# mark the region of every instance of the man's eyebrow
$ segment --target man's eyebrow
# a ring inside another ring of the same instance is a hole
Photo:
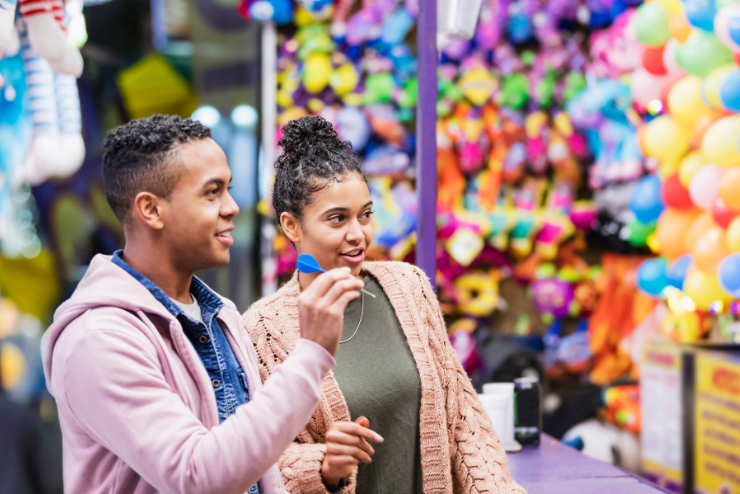
[[[205,188],[212,185],[224,185],[225,181],[221,178],[217,177],[214,177],[205,182],[203,186]],[[229,179],[229,184],[231,183],[232,179]]]

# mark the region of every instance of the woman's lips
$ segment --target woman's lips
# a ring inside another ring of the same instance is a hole
[[[345,254],[340,254],[341,257],[347,261],[353,263],[359,263],[363,261],[365,256],[365,252],[364,249],[358,249]]]

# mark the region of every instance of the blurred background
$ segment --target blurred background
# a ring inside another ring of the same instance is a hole
[[[434,278],[453,345],[476,386],[528,377],[540,384],[541,430],[597,458],[643,476],[674,492],[740,493],[735,460],[740,442],[740,360],[734,351],[740,338],[740,148],[740,5],[734,0],[438,0],[436,31],[421,23],[419,0],[60,0],[30,3],[0,0],[0,439],[0,492],[61,492],[61,440],[53,398],[46,392],[38,344],[58,305],[73,292],[94,254],[110,254],[123,246],[122,230],[103,196],[101,143],[106,131],[129,120],[161,113],[192,117],[211,127],[232,168],[234,197],[239,207],[230,266],[199,275],[244,311],[255,299],[273,292],[295,269],[296,254],[276,224],[269,199],[281,124],[307,114],[324,115],[361,158],[375,204],[376,240],[369,257],[416,262],[417,225],[424,216],[436,222]],[[422,108],[436,120],[436,165],[422,167],[417,129]],[[425,79],[417,42],[421,31],[438,42],[437,86]],[[417,179],[421,172],[437,188],[436,211],[417,208]],[[427,83],[437,100],[419,101],[419,87]]]

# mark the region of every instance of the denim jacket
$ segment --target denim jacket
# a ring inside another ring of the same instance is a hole
[[[126,263],[122,258],[123,250],[118,250],[112,257],[112,262],[122,268],[149,290],[152,294],[182,325],[184,331],[200,358],[211,380],[216,399],[220,423],[235,412],[237,407],[250,401],[247,378],[232,349],[216,317],[223,307],[221,299],[196,277],[192,277],[190,292],[200,307],[204,323],[191,319],[158,287],[150,280]],[[259,494],[259,487],[257,483],[246,494]]]

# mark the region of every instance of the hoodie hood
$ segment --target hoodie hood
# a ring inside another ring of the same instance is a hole
[[[96,255],[91,262],[88,270],[71,297],[59,306],[54,315],[53,323],[42,337],[41,348],[43,364],[47,387],[53,393],[50,386],[54,346],[62,333],[71,322],[89,310],[98,307],[113,307],[131,311],[140,311],[170,319],[175,319],[166,308],[152,295],[150,291],[129,274],[111,261],[111,256]]]

